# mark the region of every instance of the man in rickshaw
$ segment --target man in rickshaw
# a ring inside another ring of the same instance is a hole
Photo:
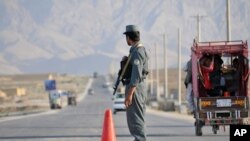
[[[201,64],[201,72],[203,76],[203,83],[204,87],[206,90],[208,96],[217,96],[221,95],[222,91],[224,90],[225,82],[221,80],[224,80],[222,76],[221,78],[221,65],[223,64],[223,60],[221,59],[219,55],[212,55],[214,56],[208,55],[204,55],[206,56],[202,57],[200,64]]]
[[[236,96],[238,94],[240,81],[240,77],[239,60],[238,58],[234,58],[232,62],[232,70],[233,68],[232,74],[231,72],[232,78],[231,83],[228,84],[227,91],[230,92],[231,97],[232,96]]]

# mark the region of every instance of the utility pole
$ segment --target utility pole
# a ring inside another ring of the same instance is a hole
[[[230,41],[231,39],[231,32],[230,17],[230,0],[226,0],[227,5],[226,9],[226,13],[227,25],[227,41]],[[227,61],[228,64],[230,62],[230,58],[228,58]]]
[[[181,30],[182,29],[178,28],[178,94],[179,102],[179,106],[181,106],[182,101],[181,100],[182,96],[181,95]]]
[[[156,98],[158,102],[160,100],[159,85],[159,76],[158,61],[158,51],[156,43],[155,45],[155,62],[156,68],[155,66],[156,70]]]
[[[200,20],[205,17],[207,16],[202,16],[198,14],[197,16],[193,16],[195,19],[196,17],[197,23],[197,37],[196,37],[198,42],[202,41],[201,40],[201,34],[200,30],[201,32],[201,27]]]
[[[231,39],[231,30],[230,17],[230,0],[227,0],[227,10],[226,14],[227,18],[227,41],[230,41]]]
[[[115,68],[117,68],[114,64],[114,60],[112,60],[110,65],[109,66],[109,74],[113,76],[114,74],[115,76]]]
[[[154,82],[153,77],[154,79],[153,74],[153,60],[151,59],[149,59],[150,61],[150,81],[151,79],[150,84],[150,99],[152,97],[153,93],[153,86]],[[150,50],[150,54],[151,58],[154,58],[152,57],[153,55],[153,54]]]
[[[165,75],[164,83],[165,87],[164,85],[164,92],[165,98],[168,98],[168,74],[167,59],[167,53],[166,40],[166,36],[164,32],[163,37],[163,41],[164,55],[164,77]]]

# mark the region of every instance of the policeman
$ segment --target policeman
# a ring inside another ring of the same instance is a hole
[[[126,107],[127,121],[128,127],[131,134],[135,139],[135,141],[144,141],[146,140],[146,136],[145,127],[146,129],[145,121],[146,99],[146,94],[147,90],[145,80],[146,76],[148,73],[148,56],[146,51],[143,45],[140,41],[140,33],[137,26],[135,25],[126,25],[126,31],[122,34],[125,34],[127,43],[130,47],[130,55],[129,63],[130,67],[128,67],[130,70],[126,72],[131,73],[124,76],[128,76],[130,77],[126,78],[125,84],[126,86],[125,91],[125,95],[126,97],[124,103]]]

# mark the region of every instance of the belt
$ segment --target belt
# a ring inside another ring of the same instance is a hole
[[[127,85],[130,83],[130,79],[126,79],[125,81],[124,79],[124,84]]]
[[[130,79],[126,79],[125,81],[124,79],[124,84],[127,85],[130,83]],[[139,83],[144,82],[145,78],[144,78],[140,80]]]

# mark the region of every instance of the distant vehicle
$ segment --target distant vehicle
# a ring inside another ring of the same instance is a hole
[[[71,93],[68,93],[68,105],[72,105],[76,106],[77,104],[76,97],[77,96]]]
[[[55,91],[51,91],[49,94],[50,100],[50,108],[53,109],[61,109],[62,108],[62,104],[61,95],[62,97],[61,93],[56,90],[53,90]]]
[[[93,75],[94,78],[97,78],[98,77],[98,73],[96,72],[94,72]]]
[[[88,94],[93,95],[94,94],[94,90],[90,88],[88,90]]]
[[[124,102],[125,98],[125,94],[123,93],[116,93],[113,98],[113,114],[116,114],[116,112],[121,111],[125,111],[126,109]]]
[[[106,82],[102,85],[103,88],[107,88],[112,84],[110,82]]]

